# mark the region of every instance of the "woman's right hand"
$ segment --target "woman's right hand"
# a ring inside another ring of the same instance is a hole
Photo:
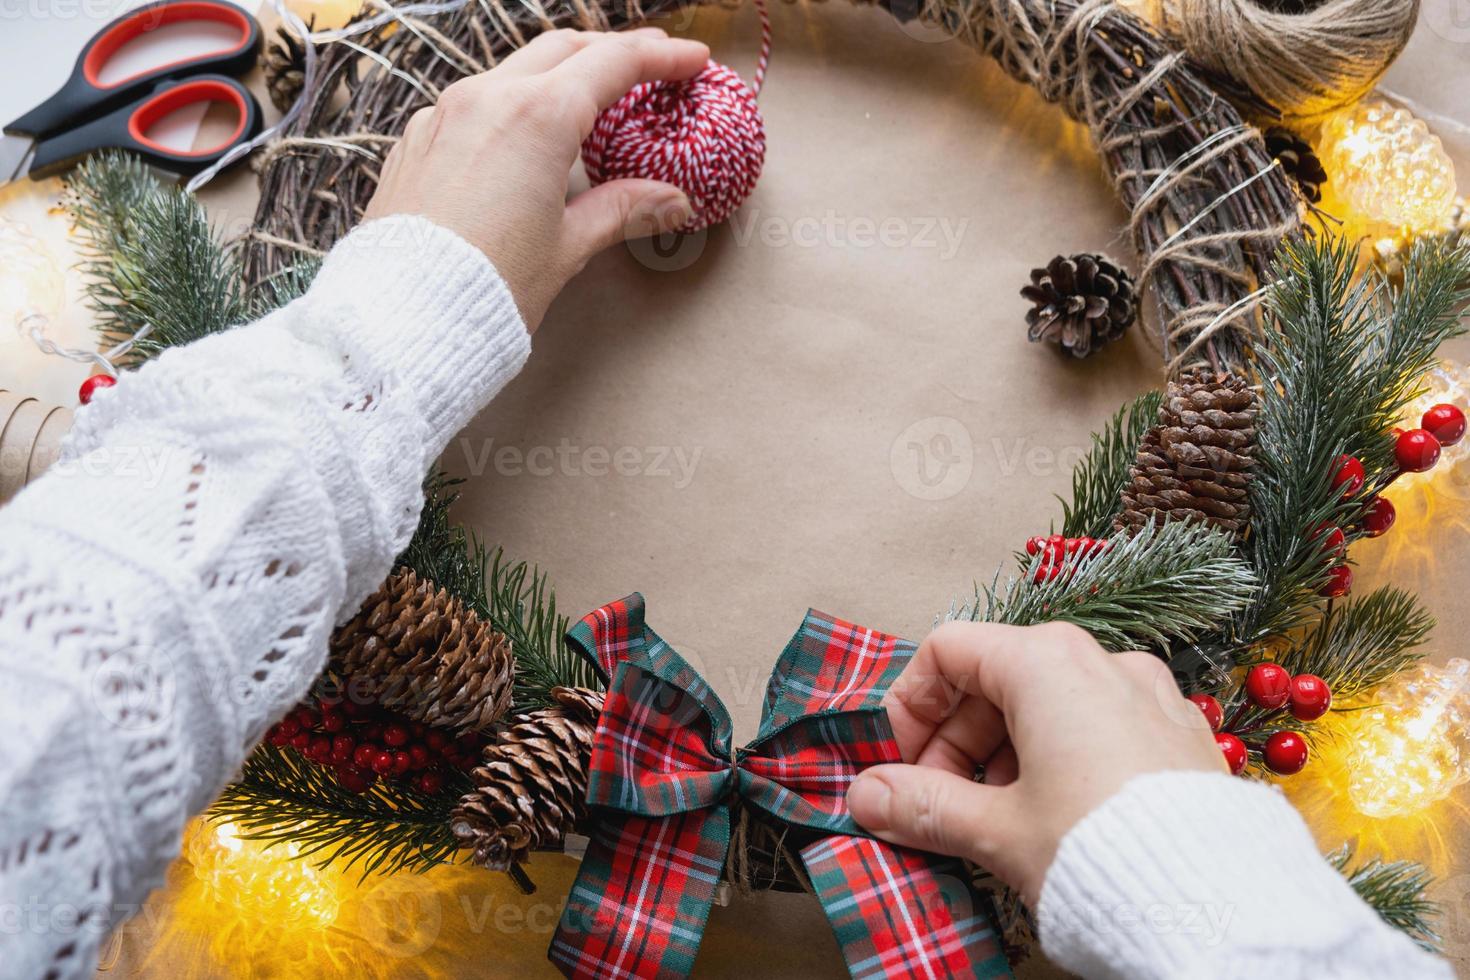
[[[690,205],[682,190],[659,181],[631,179],[609,181],[567,201],[569,174],[599,112],[642,81],[689,79],[706,65],[710,53],[704,43],[667,37],[659,28],[644,28],[618,34],[560,30],[542,34],[489,71],[446,87],[435,107],[418,110],[388,157],[377,190],[365,214],[368,219],[402,213],[419,214],[456,233],[486,253],[508,285],[527,328],[533,333],[559,290],[599,251],[622,240],[672,230],[687,221]]]
[[[1080,628],[1060,623],[1026,627],[953,622],[931,632],[884,701],[905,763],[877,766],[860,774],[847,797],[853,818],[876,837],[915,848],[970,858],[1013,886],[1033,908],[1061,840],[1074,825],[1139,774],[1167,770],[1225,771],[1224,761],[1201,712],[1181,694],[1165,663],[1146,653],[1108,654]],[[985,766],[985,783],[972,781],[979,765]]]

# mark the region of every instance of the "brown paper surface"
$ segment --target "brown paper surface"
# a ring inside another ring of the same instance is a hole
[[[647,596],[650,622],[706,674],[748,738],[758,722],[760,692],[775,658],[808,606],[915,638],[1061,512],[1057,500],[1091,434],[1124,400],[1160,382],[1160,361],[1141,328],[1094,360],[1078,363],[1026,342],[1020,289],[1030,269],[1059,252],[1108,251],[1137,267],[1115,202],[1082,130],[963,45],[900,26],[882,11],[838,4],[775,7],[775,54],[761,102],[770,142],[764,177],[732,224],[713,230],[697,254],[652,255],[647,248],[616,248],[593,261],[550,311],[527,370],[447,450],[447,468],[470,479],[456,514],[484,538],[549,571],[563,608],[574,616],[635,589]],[[521,900],[499,876],[435,901],[439,947],[394,972],[484,977],[554,976],[543,955],[549,932],[515,912],[558,904],[571,882],[567,858],[538,857],[539,895]],[[819,906],[803,896],[766,896],[714,909],[697,969],[702,977],[836,977],[845,975]],[[1360,590],[1388,581],[1416,590],[1441,620],[1433,656],[1465,655],[1463,594],[1470,556],[1463,502],[1450,500],[1394,538],[1358,545]],[[1438,111],[1466,117],[1466,40],[1446,0],[1428,0],[1419,33],[1387,82]],[[1457,965],[1470,953],[1468,832],[1453,806],[1438,807],[1430,825],[1399,829],[1393,856],[1427,859],[1446,880],[1435,895],[1453,907],[1443,925]],[[756,55],[756,18],[750,11],[703,10],[675,26],[711,42],[716,58],[748,75]],[[239,176],[208,193],[215,213],[227,221],[249,215],[254,186]],[[1358,830],[1317,816],[1313,825],[1325,850]],[[1438,126],[1470,186],[1470,142]],[[510,916],[474,927],[463,911],[487,901]],[[1036,956],[1021,975],[1053,974]],[[1448,351],[1464,361],[1470,343]]]

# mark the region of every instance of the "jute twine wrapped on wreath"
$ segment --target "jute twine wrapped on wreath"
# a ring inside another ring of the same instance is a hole
[[[1116,192],[1130,214],[1128,232],[1143,259],[1138,280],[1153,289],[1160,349],[1171,373],[1199,363],[1218,369],[1241,365],[1244,345],[1255,326],[1254,291],[1264,279],[1277,243],[1300,226],[1300,197],[1236,109],[1153,29],[1109,0],[927,0],[901,8],[892,0],[894,15],[927,23],[996,58],[1005,70],[1088,126]],[[484,0],[432,15],[399,17],[349,41],[329,37],[317,48],[317,77],[304,89],[305,108],[283,137],[257,155],[262,200],[246,251],[247,275],[258,281],[310,255],[321,255],[360,218],[373,192],[383,157],[411,117],[459,77],[486,70],[538,33],[555,27],[622,30],[673,8],[672,0],[557,0],[529,5]],[[380,0],[362,15],[374,18],[393,8]]]

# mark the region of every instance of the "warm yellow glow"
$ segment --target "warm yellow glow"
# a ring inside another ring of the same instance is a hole
[[[1455,201],[1456,189],[1454,166],[1439,140],[1413,114],[1382,101],[1368,101],[1331,116],[1323,123],[1318,153],[1329,176],[1333,201],[1350,213],[1337,216],[1374,234],[1428,231],[1442,226]]]
[[[363,0],[287,0],[286,7],[307,22],[314,31],[330,30],[346,26],[361,10],[364,5]]]
[[[34,314],[53,320],[61,309],[64,297],[64,272],[54,257],[27,225],[0,216],[0,332],[0,338],[17,328],[22,320]]]
[[[1349,794],[1358,811],[1374,818],[1409,815],[1447,797],[1453,789],[1470,779],[1470,665],[1470,661],[1457,658],[1442,667],[1426,663],[1392,680],[1377,694],[1377,704],[1365,710],[1355,728],[1353,747],[1349,757]]]
[[[212,824],[202,821],[196,823],[186,843],[186,854],[208,897],[241,916],[256,920],[273,933],[299,928],[314,930],[329,926],[336,920],[341,903],[337,877],[300,858],[299,846],[290,842],[268,847],[266,842],[242,839],[233,823]]]

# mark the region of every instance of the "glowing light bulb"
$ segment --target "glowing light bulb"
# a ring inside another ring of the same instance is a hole
[[[1424,122],[1407,111],[1381,101],[1368,101],[1330,116],[1323,125],[1318,150],[1336,200],[1353,213],[1338,217],[1359,220],[1374,231],[1388,233],[1429,231],[1442,226],[1454,204],[1456,192],[1454,166],[1438,138],[1430,132]]]
[[[330,925],[336,920],[341,904],[339,876],[300,859],[300,849],[295,843],[275,844],[243,838],[234,822],[213,824],[203,820],[196,820],[185,843],[185,854],[212,901],[274,934],[295,928],[316,929]]]
[[[1354,730],[1356,742],[1349,759],[1349,795],[1358,811],[1375,818],[1412,814],[1440,800],[1470,777],[1470,661],[1456,657],[1443,667],[1424,663],[1392,680],[1379,693],[1380,703],[1365,711]]]
[[[35,316],[53,319],[61,309],[64,293],[64,274],[54,257],[26,225],[0,216],[0,326],[19,329],[23,321]]]

